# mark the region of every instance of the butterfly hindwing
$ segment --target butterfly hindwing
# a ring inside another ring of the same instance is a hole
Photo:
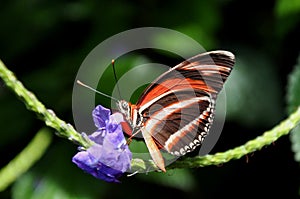
[[[151,113],[152,106],[149,107],[150,117],[147,119],[143,128],[147,129],[148,132],[150,132],[155,141],[171,154],[178,155],[183,155],[187,152],[192,151],[196,146],[200,145],[203,140],[209,129],[213,114],[213,105],[210,97],[206,96],[197,96],[192,98],[178,101],[170,101],[170,104],[164,108]],[[145,114],[146,112],[149,110],[145,110]]]

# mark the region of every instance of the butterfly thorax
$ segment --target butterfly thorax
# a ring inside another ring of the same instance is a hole
[[[117,103],[117,107],[121,113],[125,116],[125,118],[132,128],[135,129],[138,127],[141,127],[143,122],[143,118],[141,114],[139,112],[136,106],[132,104],[131,103],[124,100],[119,100]]]

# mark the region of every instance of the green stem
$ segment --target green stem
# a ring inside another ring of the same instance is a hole
[[[35,112],[41,120],[45,121],[46,125],[53,128],[58,131],[59,135],[67,138],[70,140],[75,142],[86,148],[88,148],[92,143],[85,139],[74,129],[72,125],[68,124],[59,118],[55,115],[54,111],[46,108],[37,98],[34,94],[26,89],[20,81],[18,81],[14,74],[9,70],[6,67],[0,59],[0,76],[3,80],[7,87],[9,87],[25,104],[27,108],[31,111]]]
[[[261,149],[262,148],[273,143],[277,140],[282,136],[286,135],[293,129],[297,126],[300,121],[300,106],[299,108],[286,119],[272,129],[266,132],[254,139],[249,141],[242,145],[232,149],[230,149],[224,152],[220,152],[215,154],[210,155],[210,154],[203,156],[187,157],[180,159],[168,166],[166,169],[183,168],[195,168],[213,165],[220,165],[228,162],[234,159],[238,159]],[[133,159],[131,165],[131,172],[136,172],[134,171],[142,172],[154,170],[158,170],[152,160]]]
[[[168,166],[167,169],[176,168],[190,168],[201,167],[211,165],[219,165],[227,162],[233,159],[238,159],[257,150],[274,142],[282,136],[288,134],[292,129],[296,127],[300,120],[300,108],[299,108],[285,120],[275,127],[254,139],[249,141],[243,145],[229,150],[211,155],[192,157],[194,158],[183,158]],[[49,126],[57,130],[59,134],[77,143],[86,148],[88,148],[92,143],[76,132],[74,128],[69,124],[67,124],[56,116],[52,110],[46,109],[42,103],[36,98],[34,94],[28,91],[16,78],[11,71],[8,70],[0,60],[0,76],[8,87],[19,96],[26,105],[29,110],[33,111]],[[132,171],[138,171],[143,172],[150,170],[157,169],[152,160],[132,159]]]
[[[245,144],[229,150],[211,155],[198,156],[191,158],[185,158],[181,160],[177,161],[167,168],[185,168],[189,167],[190,168],[201,167],[211,165],[220,165],[224,163],[228,162],[234,159],[238,159],[248,154],[250,154],[264,147],[273,143],[277,140],[282,136],[287,135],[291,130],[297,126],[300,121],[300,107],[286,119],[272,129],[264,133],[256,138],[245,143]]]
[[[52,135],[48,129],[43,128],[39,131],[28,145],[28,146],[24,148],[22,152],[20,153],[11,161],[4,167],[0,170],[0,191],[3,191],[21,175],[29,169],[36,161],[40,159],[50,144],[52,140]]]

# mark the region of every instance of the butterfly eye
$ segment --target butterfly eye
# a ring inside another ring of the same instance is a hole
[[[122,108],[125,109],[129,108],[128,107],[126,102],[123,102],[122,104]]]

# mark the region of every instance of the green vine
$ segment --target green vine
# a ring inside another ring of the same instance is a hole
[[[255,138],[255,139],[249,141],[242,145],[224,152],[220,152],[213,155],[198,156],[191,158],[184,158],[183,160],[177,161],[168,168],[180,168],[187,167],[191,168],[200,167],[211,165],[220,165],[234,159],[238,159],[244,156],[260,149],[275,142],[277,140],[282,136],[287,135],[291,130],[295,128],[300,121],[300,107],[286,119],[272,129]]]
[[[247,142],[243,145],[229,150],[211,155],[200,156],[189,158],[183,158],[168,166],[167,169],[178,168],[193,168],[211,165],[219,165],[230,161],[234,159],[238,159],[274,142],[282,136],[287,134],[294,128],[295,128],[300,121],[300,107],[297,110],[279,124],[272,129],[266,132],[254,139]],[[35,112],[40,119],[44,121],[46,125],[56,130],[59,136],[67,138],[85,148],[88,148],[92,143],[86,139],[73,128],[73,126],[63,121],[55,115],[54,111],[47,109],[37,98],[34,94],[26,89],[20,81],[18,81],[14,74],[0,61],[0,75],[6,86],[12,90],[25,104],[28,110]],[[144,172],[148,170],[156,169],[155,165],[151,160],[133,159],[132,162],[132,172]],[[0,183],[8,171],[7,168],[11,166],[9,165],[0,171]],[[34,162],[34,161],[27,164],[26,168],[30,168]],[[15,159],[21,158],[19,156],[28,156],[28,153],[21,154]],[[41,157],[42,154],[38,154],[37,158]],[[30,150],[38,150],[38,148],[32,149]],[[18,176],[14,176],[11,181]],[[40,153],[43,153],[42,149]],[[20,174],[25,171],[23,170]]]

